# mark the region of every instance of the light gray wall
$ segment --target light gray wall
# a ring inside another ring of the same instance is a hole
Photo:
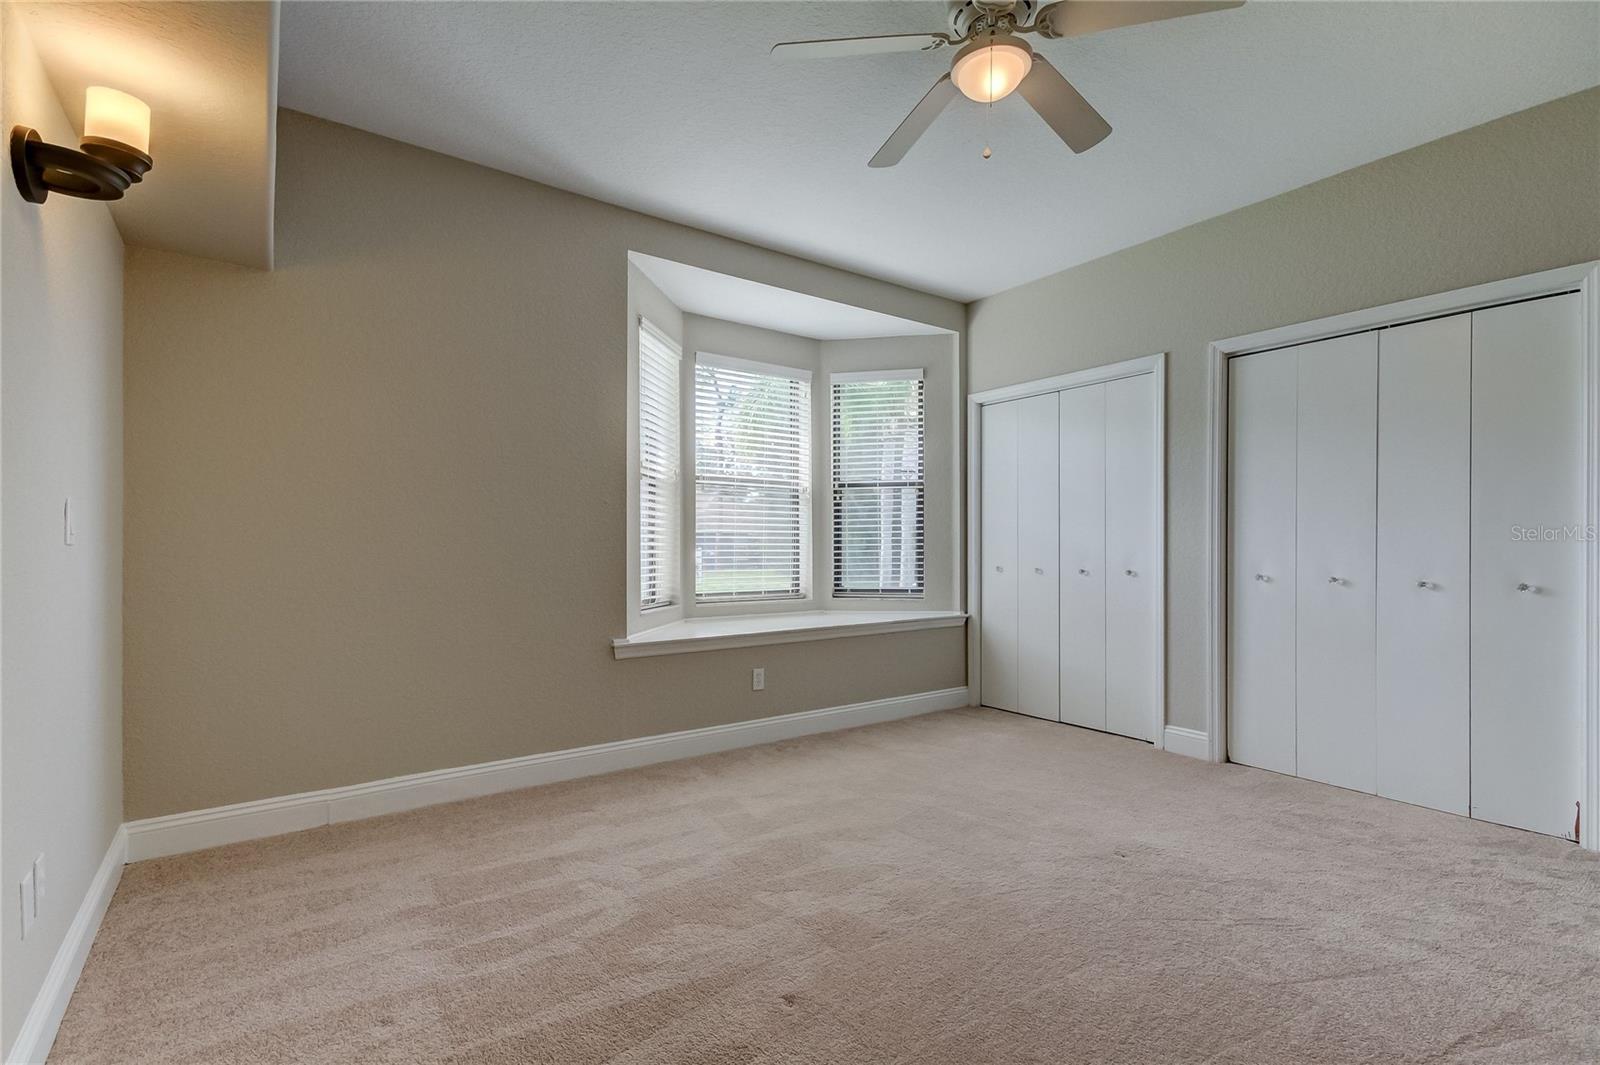
[[[1543,105],[1411,150],[970,305],[968,319],[970,386],[973,392],[1162,351],[1170,353],[1167,404],[1167,693],[1169,724],[1204,729],[1206,589],[1205,535],[1206,349],[1210,341],[1555,267],[1600,258],[1600,88]]]
[[[139,818],[443,767],[964,684],[964,636],[959,628],[616,662],[608,645],[626,626],[628,254],[630,249],[959,331],[962,305],[679,226],[293,112],[279,113],[277,270],[267,274],[146,248],[129,250],[126,281],[126,808]],[[767,667],[767,691],[750,692],[751,667]]]
[[[38,207],[23,201],[7,171],[0,193],[0,510],[0,751],[0,997],[0,1046],[10,1048],[121,818],[122,242],[104,204],[59,196]],[[3,50],[0,126],[33,125],[47,141],[76,143],[73,129],[55,98],[14,10],[0,8],[0,46]],[[43,912],[26,940],[20,940],[18,884],[37,855],[45,856],[47,888]],[[70,548],[63,543],[63,504],[72,497],[77,541]]]

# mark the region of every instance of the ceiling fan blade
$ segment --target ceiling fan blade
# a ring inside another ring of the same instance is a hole
[[[1055,68],[1040,56],[1035,54],[1031,70],[1018,87],[1017,91],[1071,149],[1075,153],[1082,153],[1102,141],[1111,131],[1111,126]]]
[[[928,51],[948,45],[951,39],[943,33],[919,33],[785,42],[773,46],[771,54],[778,57],[802,59],[839,57],[900,52]]]
[[[1235,8],[1243,5],[1244,0],[1060,0],[1041,10],[1034,20],[1042,35],[1051,38],[1077,37],[1127,26]]]
[[[897,164],[959,92],[948,73],[940,78],[900,124],[869,162],[869,166],[875,168],[890,167]]]

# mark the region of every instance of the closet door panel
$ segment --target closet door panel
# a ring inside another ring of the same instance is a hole
[[[1018,579],[1018,401],[983,406],[981,416],[982,451],[981,460],[981,610],[980,640],[982,704],[1008,710],[1018,709],[1019,648]]]
[[[1155,557],[1156,529],[1161,503],[1156,475],[1156,403],[1153,374],[1108,381],[1105,387],[1106,433],[1106,611],[1105,616],[1106,728],[1113,733],[1154,742],[1154,720],[1162,695],[1158,688],[1159,664],[1157,660],[1159,610],[1156,573],[1162,561]]]
[[[1296,665],[1296,763],[1299,776],[1362,791],[1376,791],[1376,551],[1377,333],[1371,332],[1299,346],[1298,379]]]
[[[1377,610],[1377,790],[1380,795],[1463,815],[1469,810],[1470,592],[1471,318],[1460,315],[1381,331],[1379,335]]]
[[[1026,714],[1054,721],[1059,719],[1059,608],[1059,446],[1058,394],[1054,393],[1019,400],[1017,430],[1019,678],[1017,709]]]
[[[1585,461],[1586,440],[1581,296],[1572,293],[1473,313],[1472,434],[1471,806],[1474,817],[1559,836],[1571,834],[1581,790],[1584,687]]]
[[[1295,773],[1295,668],[1297,356],[1291,349],[1231,359],[1228,368],[1229,391],[1228,700],[1228,753],[1232,761],[1289,774]]]
[[[1061,721],[1101,730],[1106,729],[1106,386],[1093,385],[1064,391],[1060,397],[1060,508],[1061,521],[1060,606]]]

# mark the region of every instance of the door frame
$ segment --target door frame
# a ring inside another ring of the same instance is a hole
[[[1600,686],[1600,535],[1600,447],[1600,260],[1569,266],[1211,342],[1207,354],[1207,543],[1207,757],[1214,762],[1227,762],[1227,550],[1229,533],[1227,508],[1228,364],[1230,358],[1572,291],[1582,294],[1587,418],[1587,522],[1590,533],[1586,548],[1586,692],[1584,749],[1585,761],[1581,846],[1600,852]]]
[[[982,680],[981,641],[982,610],[981,581],[982,419],[984,406],[1151,373],[1155,390],[1155,478],[1159,504],[1152,533],[1156,559],[1157,645],[1155,658],[1157,694],[1152,725],[1153,744],[1158,750],[1166,747],[1166,553],[1165,530],[1166,500],[1166,427],[1165,422],[1166,356],[1163,352],[973,393],[967,397],[966,416],[967,453],[966,554],[966,587],[968,683],[973,705],[981,705]]]

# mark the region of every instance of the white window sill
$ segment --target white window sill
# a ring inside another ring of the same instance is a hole
[[[966,615],[960,611],[821,611],[684,619],[626,637],[615,638],[612,642],[615,657],[620,659],[901,632],[965,625]]]

